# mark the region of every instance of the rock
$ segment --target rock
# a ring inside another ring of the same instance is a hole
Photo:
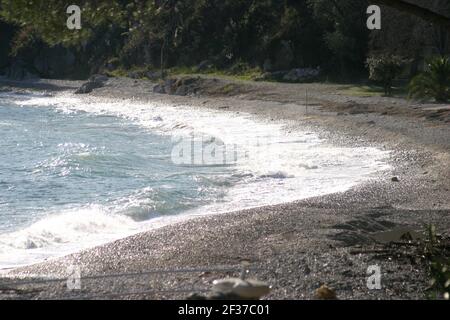
[[[127,74],[127,78],[128,77],[132,79],[141,79],[147,76],[147,73],[144,71],[132,71]]]
[[[165,89],[163,84],[158,84],[153,87],[153,93],[164,94],[166,94]]]
[[[325,300],[335,300],[337,299],[336,292],[332,289],[326,286],[327,285],[322,285],[321,287],[317,289],[315,293],[315,297],[316,299]]]
[[[293,69],[283,76],[283,80],[285,81],[292,82],[302,82],[315,80],[320,74],[320,68],[315,69],[313,68],[296,68],[298,69]]]
[[[175,79],[168,79],[161,83],[154,86],[153,91],[154,93],[165,94],[174,94],[176,90],[176,85],[175,87],[176,81]]]
[[[100,74],[94,74],[96,75],[92,75],[89,79],[89,81],[103,83],[107,82],[109,80],[108,76]]]
[[[154,80],[161,79],[162,77],[162,72],[160,71],[150,71],[145,74],[145,76],[150,80]]]
[[[176,90],[176,86],[177,80],[173,79],[167,79],[164,83],[164,89],[165,93],[170,94],[174,94]]]
[[[207,297],[203,295],[196,293],[192,293],[194,294],[190,294],[186,299],[187,300],[207,300]]]
[[[226,279],[214,280],[213,285],[212,291],[219,294],[226,295],[234,295],[244,299],[259,299],[264,296],[268,294],[271,290],[270,286],[263,282],[256,280],[243,280],[239,278],[224,278]]]
[[[236,295],[232,294],[225,294],[214,292],[210,293],[206,295],[202,295],[197,293],[190,294],[187,298],[187,300],[244,300],[244,299]]]
[[[177,87],[175,93],[174,93],[175,95],[184,96],[188,95],[189,91],[189,88],[185,85],[180,85],[182,86]]]
[[[201,79],[198,77],[187,77],[189,78],[175,79],[168,79],[164,82],[154,86],[153,91],[154,93],[167,94],[184,96],[194,94],[196,93],[200,85]]]
[[[177,81],[175,85],[176,88],[175,95],[179,95],[183,96],[195,94],[196,93],[199,86],[200,81],[201,83],[201,78],[197,77],[187,77],[189,78],[184,78]]]
[[[207,295],[207,300],[249,300],[246,298],[244,298],[235,294],[231,293],[224,294],[224,293],[217,292],[213,292]]]
[[[104,75],[94,75],[90,77],[88,82],[84,83],[80,88],[76,90],[75,94],[86,94],[91,92],[95,89],[103,87],[106,81],[107,82],[108,81],[108,77]]]
[[[127,75],[128,78],[134,79],[138,79],[139,77],[137,73],[135,72],[128,72]]]
[[[91,82],[91,81],[83,84],[79,89],[75,91],[75,94],[86,94],[92,92],[94,89],[99,88],[103,86],[104,85],[96,82]]]
[[[201,78],[199,77],[187,77],[189,78],[184,78],[177,81],[177,84],[180,85],[184,85],[189,86],[194,85],[199,82]]]
[[[272,81],[270,80],[278,81],[282,80],[284,76],[289,72],[285,71],[276,71],[274,72],[266,72],[264,73],[260,76],[255,78],[254,81]]]

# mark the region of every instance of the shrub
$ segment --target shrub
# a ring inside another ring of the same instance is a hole
[[[366,64],[369,69],[369,79],[379,82],[383,85],[385,94],[387,96],[392,96],[392,88],[393,80],[398,77],[401,72],[403,67],[408,61],[399,56],[393,55],[384,54],[382,55],[369,57],[366,61]]]
[[[426,264],[431,279],[429,288],[427,290],[429,299],[439,299],[443,298],[449,301],[450,297],[450,259],[448,253],[449,243],[449,239],[442,236],[437,236],[435,224],[426,226],[426,231],[422,246],[422,256]]]
[[[409,86],[409,94],[411,98],[433,98],[438,102],[447,102],[450,97],[450,59],[447,57],[436,57],[429,60],[427,64],[427,70],[426,70],[412,79]]]

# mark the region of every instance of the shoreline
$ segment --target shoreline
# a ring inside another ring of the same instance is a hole
[[[435,223],[442,230],[450,229],[449,168],[450,132],[448,123],[429,119],[422,113],[416,110],[413,116],[405,115],[401,105],[389,113],[371,111],[361,105],[342,106],[340,101],[325,102],[319,93],[312,92],[308,107],[295,101],[299,96],[289,90],[300,91],[300,86],[273,84],[259,84],[234,96],[219,96],[183,97],[153,94],[151,82],[128,79],[111,79],[105,87],[95,90],[91,95],[95,97],[157,101],[218,109],[230,112],[246,112],[262,118],[288,122],[291,127],[312,128],[333,144],[353,146],[358,145],[373,145],[386,150],[393,150],[393,170],[372,181],[343,192],[274,206],[263,207],[194,219],[140,234],[52,261],[13,270],[11,274],[34,275],[54,274],[63,277],[68,266],[74,264],[81,265],[83,277],[93,275],[154,270],[187,268],[206,269],[221,266],[233,266],[238,270],[242,261],[250,261],[251,267],[262,269],[251,274],[271,284],[274,288],[268,299],[311,299],[315,290],[324,283],[336,289],[339,299],[421,299],[428,282],[422,267],[400,260],[374,260],[373,254],[351,254],[355,248],[373,248],[372,234],[402,227],[420,229],[422,224]],[[171,293],[128,294],[120,298],[185,298],[187,293],[174,290],[191,286],[205,288],[212,280],[230,273],[206,272],[199,274],[164,274],[159,277],[145,276],[135,279],[116,277],[110,281],[93,281],[83,294],[106,293],[113,287],[123,292],[136,292],[148,287],[157,288],[168,287]],[[26,286],[23,290],[6,293],[0,290],[0,298],[25,299],[70,298],[71,294],[60,283],[56,285]],[[381,265],[385,285],[382,290],[368,290],[365,285],[366,269],[374,262]],[[30,83],[26,86],[40,90],[56,91],[59,86],[65,90],[79,86],[79,82],[49,81],[43,84]],[[275,96],[268,98],[266,85],[276,92],[277,88],[284,101]],[[359,112],[341,112],[347,109],[360,108]],[[387,98],[376,102],[383,104],[392,99]],[[392,176],[398,176],[399,182],[390,181]],[[11,83],[14,88],[21,86]]]

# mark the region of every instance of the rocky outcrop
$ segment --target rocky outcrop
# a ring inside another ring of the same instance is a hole
[[[320,68],[296,68],[298,69],[293,69],[290,71],[285,75],[284,74],[283,80],[289,82],[303,82],[315,80],[319,77],[320,73]]]
[[[213,281],[213,285],[210,292],[205,295],[195,293],[186,298],[189,300],[258,300],[270,293],[272,289],[267,283],[254,279],[246,279],[242,278],[227,278],[215,280]]]
[[[146,73],[145,71],[130,71],[132,72],[128,72],[127,77],[131,78],[132,79],[141,79],[145,77]]]
[[[160,71],[149,71],[145,73],[145,76],[150,80],[157,80],[162,78],[162,72]]]
[[[194,78],[188,77],[189,78],[173,79],[168,79],[154,87],[153,90],[154,93],[167,94],[184,96],[188,95],[192,95],[197,93],[201,86],[202,79],[198,77]]]
[[[80,88],[75,91],[76,94],[86,94],[91,92],[95,89],[103,87],[108,80],[108,77],[103,75],[93,75],[89,80],[89,81],[83,84]]]
[[[128,77],[132,79],[144,79],[146,78],[150,80],[158,80],[162,78],[162,72],[160,71],[151,71],[140,70],[136,71],[132,71],[127,74],[127,78]]]
[[[194,77],[185,77],[181,78],[174,78],[168,79],[160,83],[153,87],[153,93],[176,95],[183,96],[196,96],[200,95],[217,96],[234,96],[246,93],[251,90],[251,89],[243,84],[237,84],[229,81],[212,78]]]
[[[165,81],[154,86],[153,91],[154,93],[165,94],[174,94],[175,90],[176,90],[175,86],[176,80],[174,79],[167,79]]]

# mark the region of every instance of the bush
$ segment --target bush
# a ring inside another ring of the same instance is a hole
[[[427,64],[427,70],[418,75],[411,80],[409,87],[409,94],[411,98],[433,98],[438,102],[447,102],[450,97],[450,59],[447,57],[436,57],[429,60]]]
[[[392,96],[392,88],[393,80],[400,75],[403,67],[407,62],[404,58],[394,55],[383,54],[383,55],[369,57],[366,61],[366,64],[369,69],[369,79],[379,82],[383,85],[385,94],[387,96]]]
[[[426,264],[431,279],[429,288],[427,290],[429,299],[439,299],[443,298],[449,301],[450,297],[450,260],[448,253],[449,239],[442,236],[438,236],[436,232],[436,225],[426,225],[426,231],[422,247],[422,256]]]

